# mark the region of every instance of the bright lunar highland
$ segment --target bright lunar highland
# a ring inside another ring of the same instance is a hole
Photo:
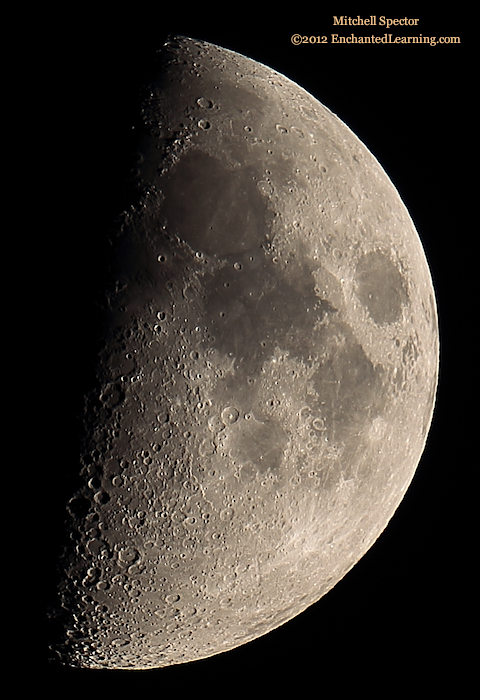
[[[293,618],[322,597],[354,566],[384,530],[408,488],[424,448],[434,405],[438,367],[438,332],[435,299],[425,255],[410,216],[383,168],[346,125],[302,88],[270,68],[218,46],[178,36],[165,43],[158,69],[149,84],[143,108],[137,173],[138,203],[123,215],[117,234],[111,237],[111,282],[105,290],[105,321],[94,386],[85,401],[85,441],[79,464],[80,486],[69,501],[66,519],[67,543],[59,562],[58,606],[49,613],[63,631],[53,650],[64,664],[89,668],[146,669],[193,661],[229,650],[264,634]]]

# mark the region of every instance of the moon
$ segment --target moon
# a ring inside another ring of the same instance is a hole
[[[335,115],[287,77],[234,52],[183,36],[166,42],[157,69],[146,90],[135,174],[139,200],[123,216],[111,240],[111,264],[104,302],[105,320],[97,362],[95,384],[84,400],[85,439],[80,459],[80,485],[67,504],[66,545],[60,558],[57,603],[49,613],[60,631],[51,651],[64,664],[88,668],[147,669],[189,662],[233,649],[284,624],[325,595],[356,564],[384,530],[406,492],[423,451],[432,416],[438,376],[438,323],[432,282],[419,236],[394,186],[372,154]]]

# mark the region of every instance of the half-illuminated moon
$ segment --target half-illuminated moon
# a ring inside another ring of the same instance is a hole
[[[383,531],[406,491],[422,454],[433,411],[438,369],[438,327],[432,283],[421,243],[400,196],[375,158],[340,120],[298,85],[267,67],[228,50],[187,38],[175,38],[164,46],[162,66],[150,84],[144,109],[137,178],[140,191],[138,205],[125,213],[117,236],[112,238],[112,284],[105,297],[108,310],[97,370],[97,385],[87,397],[85,411],[86,440],[80,468],[83,484],[69,502],[67,528],[71,537],[59,564],[62,574],[55,617],[65,632],[54,648],[63,663],[84,667],[145,669],[192,661],[232,649],[281,625],[321,598],[355,565]]]

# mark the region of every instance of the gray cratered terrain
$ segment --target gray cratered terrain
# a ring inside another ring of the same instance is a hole
[[[162,68],[150,84],[144,107],[137,179],[141,195],[112,238],[112,284],[106,292],[107,316],[97,368],[97,386],[85,399],[86,440],[80,462],[82,484],[68,503],[69,544],[60,560],[61,582],[55,616],[62,622],[64,637],[54,650],[64,663],[81,667],[145,669],[186,662],[226,651],[264,634],[302,612],[335,585],[376,541],[401,501],[422,454],[433,411],[438,369],[438,328],[432,284],[421,243],[400,197],[375,158],[337,117],[292,81],[259,63],[214,45],[179,37],[164,45]]]

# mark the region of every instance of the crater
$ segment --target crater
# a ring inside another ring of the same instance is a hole
[[[227,438],[227,445],[231,457],[240,464],[250,464],[262,473],[269,469],[278,470],[287,441],[287,436],[282,427],[273,421],[258,421],[250,412],[235,424]]]

